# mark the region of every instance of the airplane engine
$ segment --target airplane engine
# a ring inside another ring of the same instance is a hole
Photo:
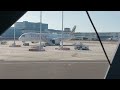
[[[58,39],[54,39],[53,38],[52,43],[56,45],[60,45],[60,40]]]
[[[32,41],[31,43],[40,43],[38,42]]]

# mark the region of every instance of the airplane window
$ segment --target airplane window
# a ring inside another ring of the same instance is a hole
[[[85,12],[83,11],[63,11],[63,24],[62,21],[62,12],[60,11],[42,11],[42,24],[40,24],[40,12],[38,11],[29,11],[15,23],[15,38],[14,35],[14,26],[11,27],[2,35],[3,41],[9,42],[5,46],[11,49],[8,50],[12,50],[11,52],[13,52],[13,50],[9,46],[13,44],[14,42],[14,37],[15,39],[16,45],[21,45],[20,49],[24,51],[25,48],[26,52],[26,55],[22,56],[22,54],[18,51],[20,50],[15,50],[14,53],[18,52],[17,56],[20,56],[26,58],[25,60],[29,61],[34,59],[36,60],[40,60],[44,61],[45,60],[49,61],[53,60],[70,61],[75,61],[86,60],[90,61],[94,60],[94,61],[98,58],[100,59],[98,60],[106,61],[106,57],[103,51],[97,36],[96,33],[91,25],[89,20]],[[108,12],[92,12],[91,10],[90,14],[95,24],[107,54],[108,54],[109,59],[112,60],[112,55],[114,50],[115,50],[120,33],[116,30],[120,30],[119,29],[117,25],[118,21],[117,18],[119,18],[119,12]],[[35,49],[30,47],[32,46],[36,46],[35,50],[37,50],[40,45],[40,39],[39,41],[40,31],[40,25],[42,25],[41,30],[43,34],[40,34],[45,37],[41,37],[41,46],[45,46],[47,47],[43,47],[45,51],[45,52],[39,52],[42,54],[38,54],[40,53],[34,51],[32,55],[28,55],[32,53],[29,50]],[[29,43],[29,47],[24,46],[22,42],[24,42]],[[24,32],[25,33],[31,38],[25,38]],[[18,60],[20,58],[16,58],[12,57],[11,60],[15,60],[14,59]],[[117,16],[114,20],[110,17],[114,17],[112,16]],[[24,37],[24,40],[18,37],[20,37],[20,36]],[[58,55],[54,57],[55,53],[58,53]],[[8,56],[9,58],[13,55],[9,54]],[[66,50],[58,50],[62,48],[61,47]],[[32,59],[28,56],[32,56],[33,55]],[[13,54],[14,57],[17,54]],[[3,59],[6,60],[5,56]],[[34,41],[35,43],[30,43]],[[55,42],[53,44],[52,40],[53,41]],[[46,53],[47,50],[48,53]],[[63,33],[62,31],[63,28]],[[2,44],[1,47],[2,49]],[[6,51],[7,52],[8,48]]]
[[[119,15],[120,13],[119,11],[110,11],[104,12],[106,11],[101,12],[98,11],[94,12],[90,12],[92,19],[95,24],[98,31],[98,33],[102,42],[108,57],[112,64],[113,57],[114,55],[115,54],[119,39],[120,39],[120,35],[118,21],[119,23],[118,19],[120,19]]]
[[[28,62],[32,61],[33,62],[69,62],[77,62],[81,64],[81,66],[87,63],[86,66],[88,65],[91,69],[90,70],[91,74],[96,68],[97,67],[92,67],[93,63],[102,63],[103,67],[99,67],[97,68],[104,68],[104,73],[107,68],[108,64],[107,59],[109,59],[112,63],[112,59],[114,54],[117,47],[118,40],[120,39],[119,25],[120,21],[120,12],[118,11],[89,11],[89,13],[98,32],[99,38],[94,29],[91,24],[85,11],[41,11],[43,12],[37,11],[28,11],[24,16],[20,18],[17,22],[2,34],[0,38],[0,60],[7,61],[19,61],[24,62],[22,61]],[[100,42],[99,37],[101,41],[105,50],[106,54],[105,54]],[[25,37],[26,34],[29,37]],[[69,66],[71,66],[70,63]],[[88,66],[87,69],[89,69]],[[39,18],[42,17],[41,19]],[[54,70],[56,69],[55,67]]]

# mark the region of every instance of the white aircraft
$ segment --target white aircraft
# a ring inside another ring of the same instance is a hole
[[[50,45],[60,45],[60,43],[62,39],[62,34],[57,34],[53,33],[55,34],[51,33],[40,33],[42,34],[38,33],[34,33],[32,32],[30,33],[25,33],[23,34],[19,37],[19,41],[22,41],[24,43],[28,41],[30,41],[34,43],[34,42],[38,43],[40,40],[40,34],[41,36],[41,40],[44,42],[48,43]],[[76,27],[75,25],[70,33],[63,33],[63,40],[67,40],[66,39],[68,40],[74,38],[73,32],[74,34]]]

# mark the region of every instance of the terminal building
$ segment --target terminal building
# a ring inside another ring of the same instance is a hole
[[[74,33],[75,38],[73,39],[80,40],[98,40],[98,38],[96,34],[97,33],[89,32],[76,32],[78,33]],[[98,32],[99,35],[101,40],[103,41],[110,40],[114,40],[115,41],[120,39],[120,32]]]
[[[39,22],[37,23],[25,21],[21,22],[16,22],[15,25],[15,36],[17,40],[19,36],[20,38],[20,35],[24,34],[22,33],[34,32],[39,33],[40,31],[40,23]],[[14,37],[14,27],[10,27],[7,31],[6,29],[6,33],[5,31],[2,35],[1,34],[2,38],[7,39],[13,39]],[[44,31],[48,30],[48,24],[42,23],[42,32],[46,32]]]
[[[21,30],[22,32],[22,33],[35,32],[40,32],[40,23],[39,22],[37,23],[25,21],[21,22],[17,22],[15,25],[15,27],[17,30]],[[48,28],[48,24],[42,23],[42,30],[41,28],[42,32],[43,32],[47,30]]]

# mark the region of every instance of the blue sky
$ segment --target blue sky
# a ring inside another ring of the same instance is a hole
[[[89,11],[91,17],[99,33],[100,32],[120,32],[120,11]],[[76,32],[94,32],[94,31],[90,23],[85,11],[64,11],[64,28],[67,27],[72,28],[75,24],[77,27]],[[43,11],[42,20],[43,23],[48,23],[49,29],[57,29],[61,30],[62,26],[61,25],[61,11]],[[18,20],[18,21],[22,22],[20,21],[38,22],[40,21],[40,15],[39,11],[28,11],[25,15]]]

